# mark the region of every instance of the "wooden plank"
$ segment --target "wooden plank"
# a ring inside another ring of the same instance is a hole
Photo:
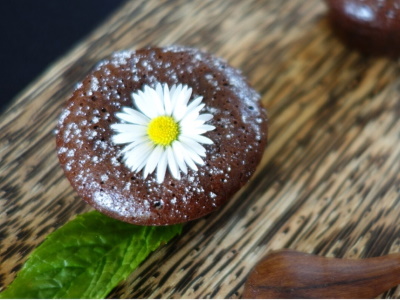
[[[400,134],[399,69],[397,63],[385,59],[367,58],[347,49],[333,35],[326,20],[324,3],[318,0],[222,1],[133,1],[128,2],[99,28],[53,65],[24,91],[0,117],[0,283],[3,288],[11,282],[29,253],[51,232],[78,214],[92,209],[76,196],[58,164],[55,149],[54,129],[62,107],[77,82],[101,59],[120,49],[135,49],[150,45],[160,46],[178,44],[200,48],[222,57],[241,70],[262,96],[262,101],[269,111],[270,125],[270,141],[257,174],[223,209],[207,217],[187,224],[182,235],[149,257],[127,280],[114,290],[110,297],[217,298],[240,297],[246,276],[258,260],[270,250],[288,248],[335,257],[369,257],[400,251],[400,225],[398,221],[400,212]],[[387,298],[400,298],[399,287],[381,295]]]

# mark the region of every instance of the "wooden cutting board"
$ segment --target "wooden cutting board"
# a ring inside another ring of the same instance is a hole
[[[99,60],[118,50],[139,48],[150,45],[162,46],[176,44],[197,47],[221,57],[242,71],[262,97],[262,102],[269,111],[270,125],[269,145],[256,175],[223,209],[204,218],[187,224],[182,235],[154,253],[125,281],[109,295],[114,298],[160,297],[165,298],[236,298],[241,296],[243,285],[250,270],[263,255],[272,250],[287,248],[329,256],[353,258],[377,256],[400,251],[400,77],[398,63],[390,60],[364,57],[342,45],[333,34],[326,19],[326,6],[320,0],[250,0],[186,1],[130,0],[100,27],[54,64],[25,90],[0,117],[0,286],[7,286],[13,279],[29,253],[50,233],[78,214],[91,210],[73,191],[58,164],[55,148],[54,128],[63,105],[75,86]],[[381,295],[388,298],[400,297],[400,287]]]

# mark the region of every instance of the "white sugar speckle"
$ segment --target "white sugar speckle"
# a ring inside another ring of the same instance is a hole
[[[131,182],[128,181],[128,183],[127,181],[123,189],[127,191],[129,191],[131,186]]]
[[[92,92],[95,91],[97,91],[99,87],[99,82],[97,78],[96,77],[92,77],[90,88]]]
[[[59,124],[62,124],[67,116],[70,114],[70,111],[66,109],[62,112],[62,113],[59,119]]]
[[[121,51],[117,52],[112,55],[111,62],[114,66],[118,67],[127,63],[127,61],[131,56],[133,52],[128,50],[124,51]]]
[[[106,182],[108,179],[109,178],[107,174],[103,174],[104,175],[101,175],[100,179],[102,180],[100,181]]]
[[[58,151],[59,155],[60,154],[67,152],[68,148],[64,147],[60,147]]]
[[[116,157],[112,157],[111,160],[112,165],[116,167],[120,165],[120,163]]]
[[[75,151],[71,149],[71,151],[70,149],[67,153],[67,157],[73,157],[75,153]]]
[[[90,140],[92,140],[99,134],[95,131],[93,130],[89,130],[87,131],[88,137],[86,137]]]

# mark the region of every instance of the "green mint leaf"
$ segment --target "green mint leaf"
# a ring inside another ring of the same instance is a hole
[[[122,222],[105,216],[96,211],[92,211],[78,216],[74,219],[49,235],[46,240],[31,253],[29,258],[15,279],[6,290],[0,293],[0,298],[104,298],[116,285],[127,277],[149,254],[181,232],[182,224],[169,226],[138,226]]]

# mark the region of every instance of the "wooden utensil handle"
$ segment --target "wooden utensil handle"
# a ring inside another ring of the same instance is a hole
[[[364,259],[348,259],[328,258],[299,252],[291,250],[285,250],[272,253],[264,258],[256,267],[248,279],[243,298],[368,298],[375,297],[394,286],[400,283],[400,254],[393,254],[380,257]]]

